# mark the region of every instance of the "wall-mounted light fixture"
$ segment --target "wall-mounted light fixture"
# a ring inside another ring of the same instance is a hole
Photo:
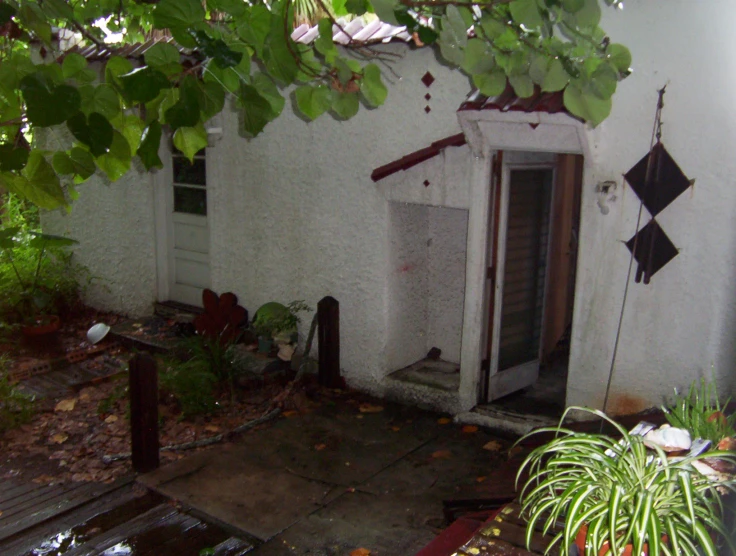
[[[617,188],[617,182],[610,180],[598,182],[595,187],[595,191],[597,194],[597,204],[602,214],[607,215],[610,210],[608,203],[616,200],[615,192]]]

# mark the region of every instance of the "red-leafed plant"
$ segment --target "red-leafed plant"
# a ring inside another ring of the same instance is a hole
[[[219,296],[211,290],[205,289],[202,294],[204,313],[198,315],[194,320],[195,329],[197,334],[211,341],[217,341],[222,348],[236,341],[243,328],[248,325],[248,313],[246,309],[238,304],[236,295],[230,292],[226,292]]]

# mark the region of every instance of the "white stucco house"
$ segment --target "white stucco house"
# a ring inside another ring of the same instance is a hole
[[[704,2],[630,0],[622,11],[604,10],[603,29],[632,50],[634,73],[619,85],[611,117],[593,130],[564,112],[551,95],[527,104],[512,98],[467,101],[471,86],[464,75],[443,65],[434,50],[393,43],[382,46],[400,56],[385,77],[390,91],[385,105],[344,122],[325,117],[308,124],[288,109],[259,136],[249,141],[238,136],[238,113],[226,111],[212,130],[211,144],[201,160],[206,184],[197,183],[168,151],[164,170],[148,174],[134,170],[114,185],[93,179],[83,186],[70,214],[46,214],[44,227],[80,240],[76,255],[105,285],[87,291],[90,305],[134,315],[149,314],[156,300],[195,303],[202,287],[235,292],[251,313],[266,301],[304,299],[313,305],[326,294],[340,301],[341,365],[348,385],[370,392],[429,404],[457,415],[536,381],[540,365],[560,341],[570,340],[566,404],[603,406],[631,256],[625,244],[635,235],[641,198],[623,176],[649,152],[658,89],[666,85],[663,144],[687,180],[696,180],[656,214],[661,234],[643,240],[666,264],[655,263],[649,283],[635,281],[638,264],[634,261],[622,323],[608,409],[613,412],[632,412],[662,403],[664,397],[702,375],[715,378],[724,393],[732,390],[736,360],[736,158],[731,153],[736,142],[736,57],[736,3],[724,0]],[[456,373],[439,387],[391,374],[423,360],[431,347],[442,349],[441,361]],[[649,209],[643,208],[640,229],[652,219]]]

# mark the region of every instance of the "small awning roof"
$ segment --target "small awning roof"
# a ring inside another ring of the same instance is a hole
[[[408,169],[440,154],[446,147],[453,146],[457,147],[466,144],[466,140],[463,133],[459,133],[445,138],[435,142],[429,146],[409,154],[399,159],[389,163],[374,170],[371,175],[372,180],[376,182],[396,172]]]

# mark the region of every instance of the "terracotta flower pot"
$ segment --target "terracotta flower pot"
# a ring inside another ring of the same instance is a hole
[[[57,331],[60,327],[60,320],[58,316],[54,315],[46,315],[48,316],[41,317],[37,319],[35,324],[22,327],[21,331],[24,336],[29,337],[37,337],[46,335]]]
[[[575,544],[578,548],[581,555],[585,554],[586,541],[588,529],[587,525],[583,525],[576,535]],[[609,543],[605,541],[598,553],[599,556],[604,556],[611,553],[608,551],[610,550]],[[632,556],[634,547],[632,544],[627,544],[624,549],[622,556]],[[649,554],[648,549],[648,544],[645,543],[642,547],[641,554],[636,556],[646,556]]]

